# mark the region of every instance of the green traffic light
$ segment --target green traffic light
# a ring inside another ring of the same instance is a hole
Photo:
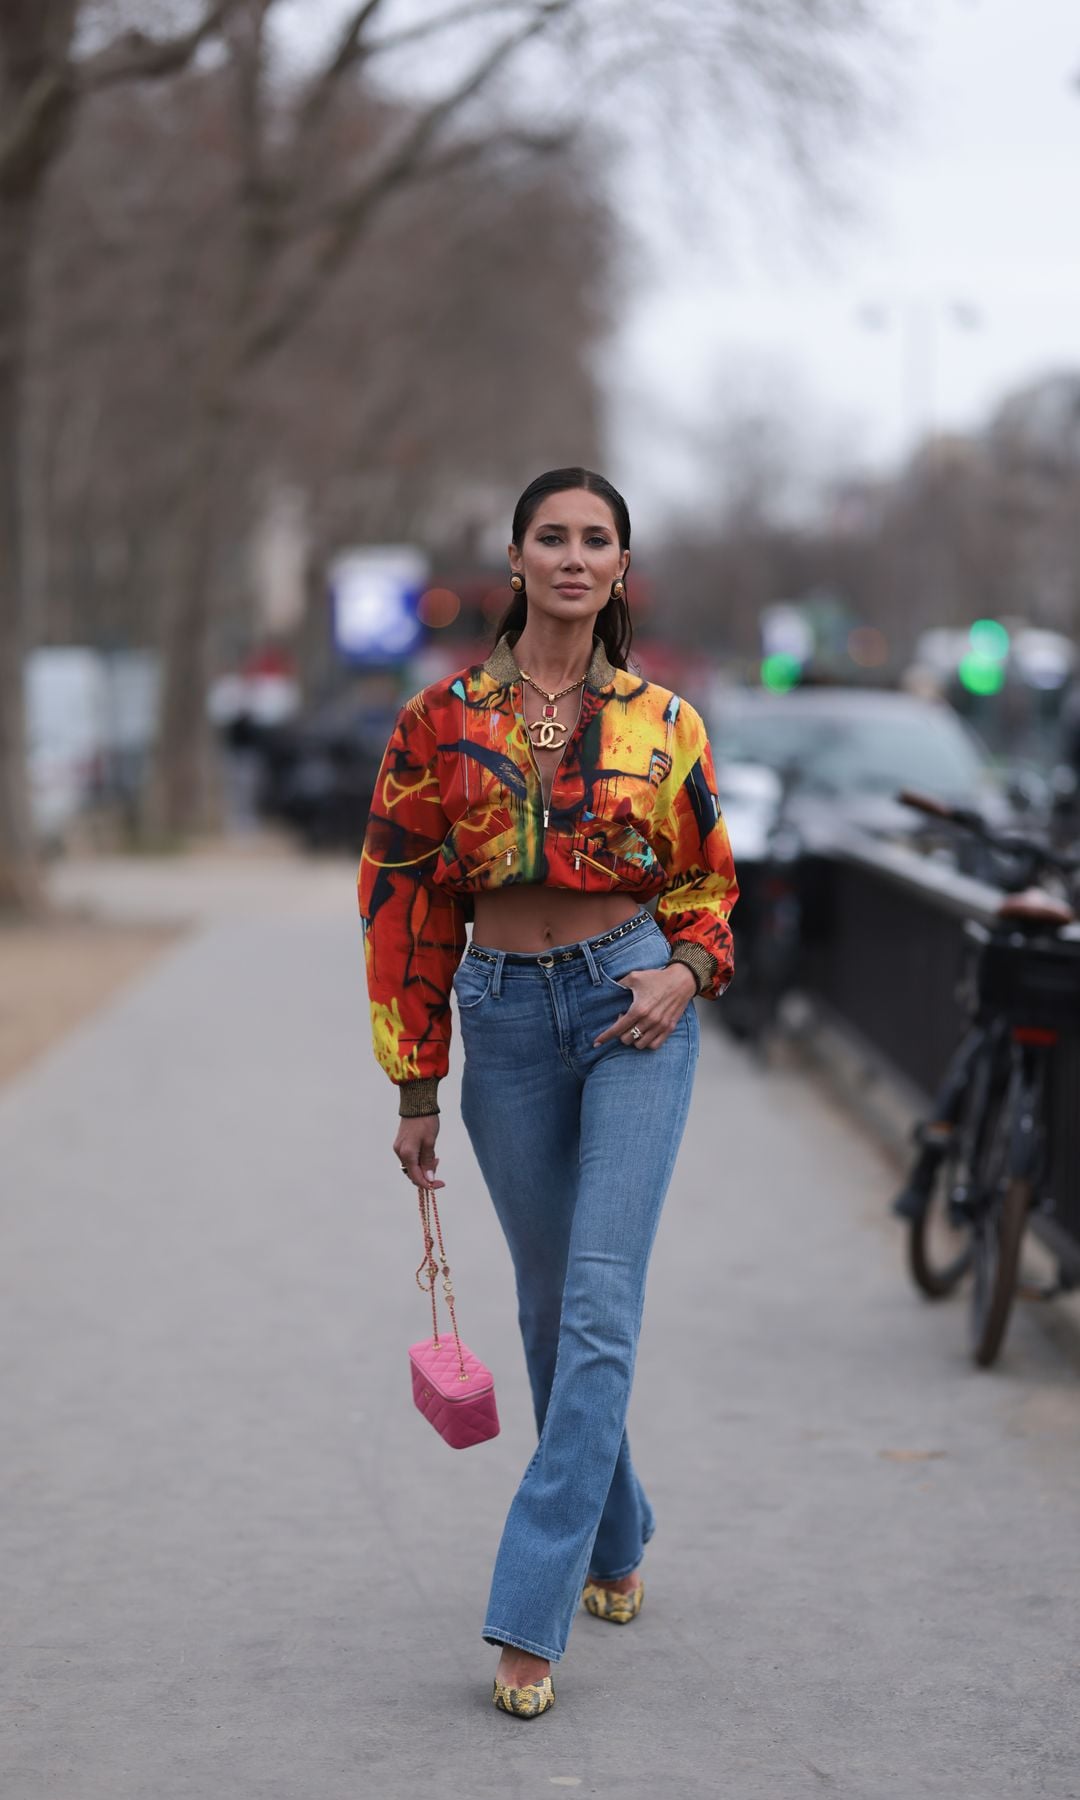
[[[1003,661],[1008,654],[1010,646],[1010,635],[1006,627],[995,619],[978,619],[969,628],[969,640],[972,652],[980,659],[993,662]]]
[[[789,654],[777,653],[764,658],[760,667],[760,677],[762,685],[772,693],[786,693],[797,685],[802,676],[802,664],[799,658]]]
[[[967,691],[978,696],[991,696],[1001,691],[1005,681],[1005,669],[1001,660],[995,660],[973,651],[962,659],[958,668],[959,681]]]

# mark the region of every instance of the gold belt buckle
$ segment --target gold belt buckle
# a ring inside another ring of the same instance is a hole
[[[549,953],[541,953],[537,958],[539,965],[546,969],[553,968],[555,960],[553,955]]]

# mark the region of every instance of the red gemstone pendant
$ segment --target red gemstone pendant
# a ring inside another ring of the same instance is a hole
[[[553,719],[556,717],[556,707],[552,704],[545,704],[542,709],[542,715],[544,718]]]

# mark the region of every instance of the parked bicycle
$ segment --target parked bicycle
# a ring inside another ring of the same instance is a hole
[[[949,1063],[931,1114],[917,1129],[918,1156],[892,1209],[908,1223],[909,1270],[921,1291],[933,1300],[950,1295],[971,1272],[971,1351],[977,1366],[989,1367],[1001,1348],[1016,1291],[1024,1229],[1034,1208],[1053,1209],[1048,1186],[1054,1060],[1061,1035],[1080,1019],[1080,932],[1068,932],[1077,919],[1069,895],[1069,880],[1080,867],[1080,857],[1064,854],[1035,839],[988,827],[977,813],[906,790],[898,796],[903,803],[980,841],[993,856],[1003,894],[993,925],[970,919],[963,928],[967,947],[961,994],[971,1021]],[[1075,1284],[1061,1268],[1055,1282],[1036,1291],[1045,1299]]]

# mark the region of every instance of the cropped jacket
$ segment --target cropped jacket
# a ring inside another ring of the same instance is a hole
[[[408,1117],[437,1111],[437,1082],[449,1069],[451,979],[462,955],[475,893],[532,882],[582,893],[624,892],[643,902],[655,900],[655,919],[707,998],[721,994],[732,974],[732,941],[728,918],[738,892],[727,833],[719,808],[711,753],[701,716],[676,695],[634,673],[614,668],[596,638],[577,720],[554,774],[547,811],[522,709],[520,675],[510,636],[504,634],[487,660],[426,687],[402,707],[380,767],[362,852],[358,888],[376,1058],[400,1091],[400,1112]]]

